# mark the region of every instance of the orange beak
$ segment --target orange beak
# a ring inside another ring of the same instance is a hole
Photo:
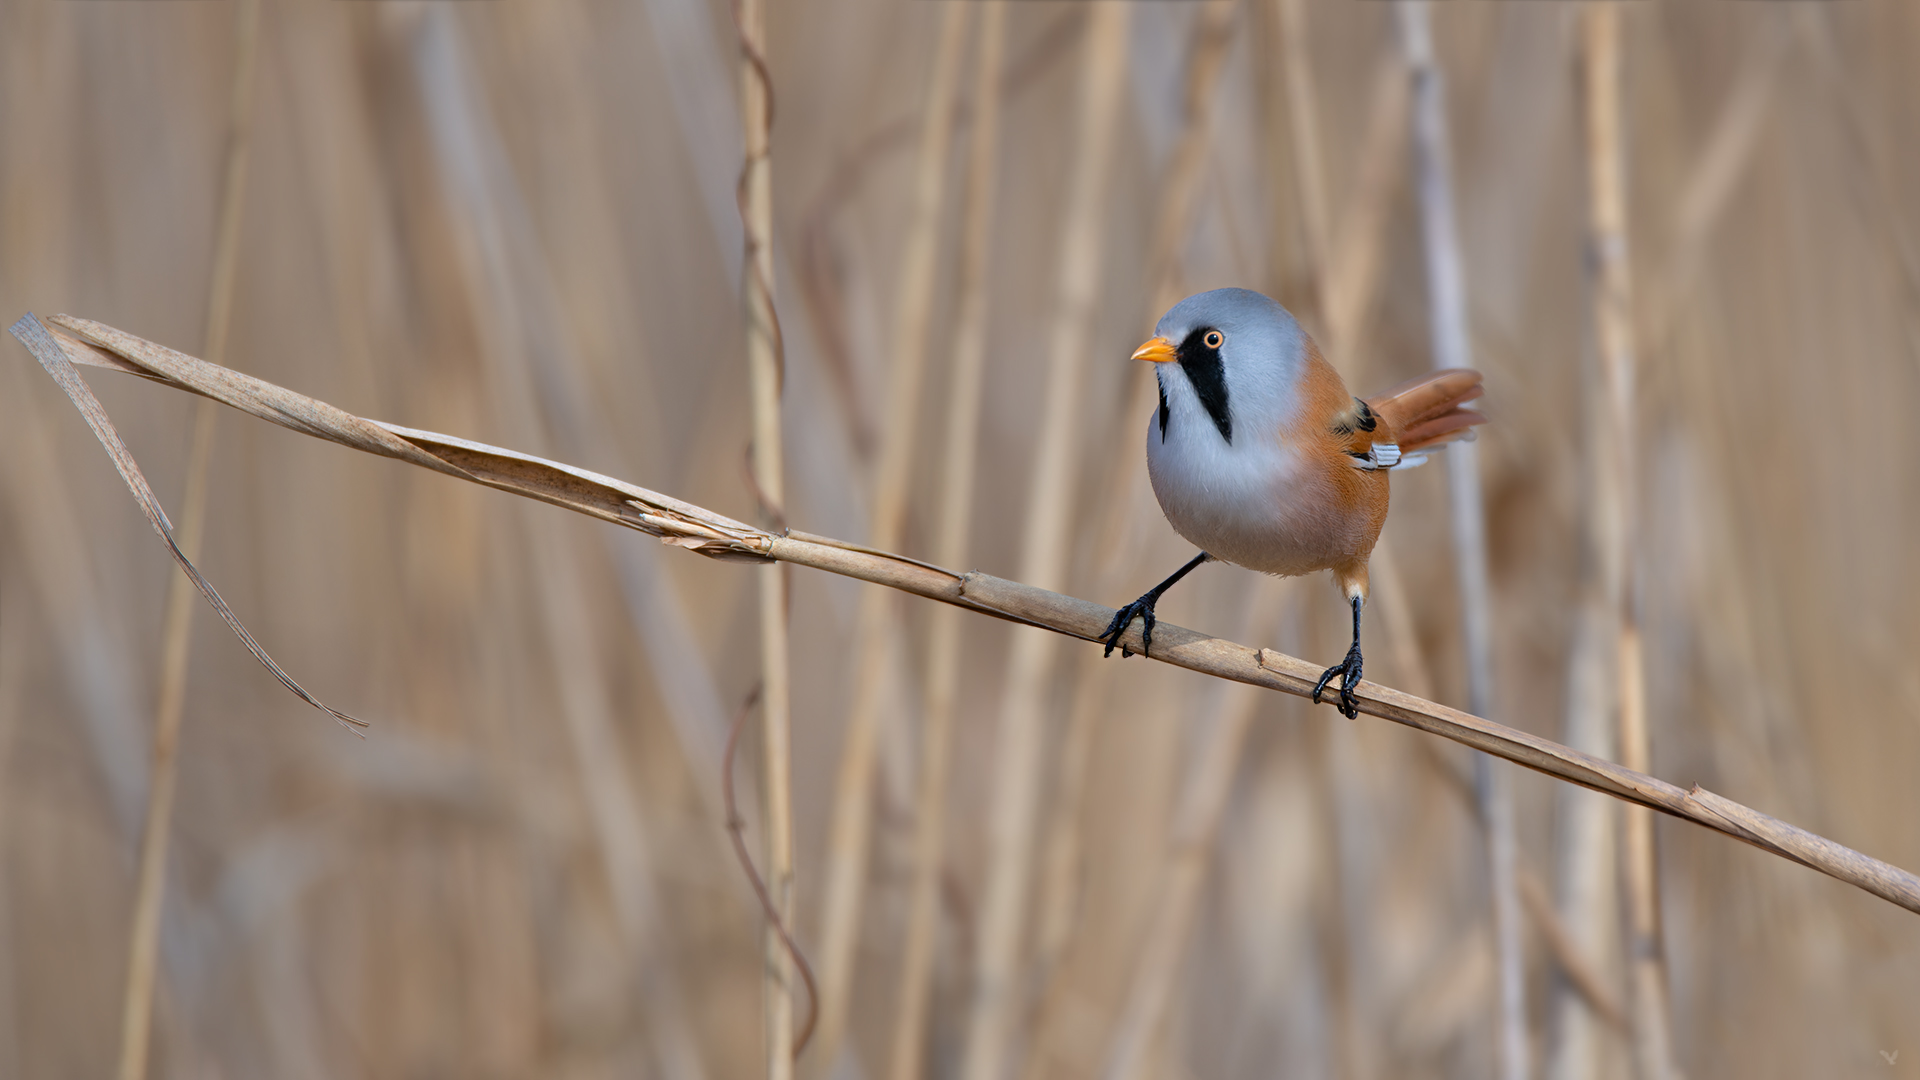
[[[1175,345],[1165,338],[1156,336],[1141,345],[1132,355],[1131,359],[1161,363],[1176,362],[1178,358]]]

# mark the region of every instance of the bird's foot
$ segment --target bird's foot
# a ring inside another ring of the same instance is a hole
[[[1123,657],[1132,655],[1130,649],[1119,642],[1121,638],[1136,617],[1143,619],[1142,646],[1142,655],[1146,655],[1150,648],[1152,635],[1156,620],[1154,609],[1157,598],[1153,593],[1149,593],[1119,609],[1106,629],[1098,637],[1105,645],[1102,657],[1110,657],[1116,647],[1120,647]]]
[[[1338,674],[1342,678],[1338,699],[1335,704],[1336,709],[1349,719],[1357,718],[1359,705],[1354,691],[1362,677],[1363,660],[1357,641],[1341,663],[1329,668],[1320,676],[1313,689],[1312,700],[1318,704],[1331,679]]]

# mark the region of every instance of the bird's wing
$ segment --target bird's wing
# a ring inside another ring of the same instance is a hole
[[[1331,425],[1334,437],[1355,468],[1370,471],[1398,468],[1420,463],[1404,461],[1393,430],[1368,402],[1351,398],[1351,404],[1334,416]]]

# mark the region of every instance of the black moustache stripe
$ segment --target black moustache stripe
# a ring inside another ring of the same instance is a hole
[[[1232,425],[1223,363],[1217,349],[1207,348],[1203,341],[1208,328],[1201,328],[1190,333],[1176,351],[1179,363],[1192,384],[1200,401],[1229,445],[1232,440]],[[1163,404],[1162,424],[1164,440],[1165,414]]]

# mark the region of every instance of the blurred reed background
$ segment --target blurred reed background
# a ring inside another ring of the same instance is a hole
[[[150,1077],[743,1077],[763,1072],[759,908],[728,848],[718,790],[726,727],[760,677],[756,574],[556,511],[222,414],[214,423],[201,567],[296,678],[375,727],[361,742],[283,693],[203,610],[193,613],[154,998]],[[232,4],[16,2],[0,7],[1,312],[71,312],[209,356],[358,413],[550,455],[750,520],[748,379],[741,309],[739,56],[728,7],[699,0],[261,3],[256,30]],[[1187,557],[1145,491],[1143,372],[1124,359],[1172,298],[1230,283],[1267,290],[1299,314],[1363,394],[1430,367],[1428,289],[1409,134],[1411,80],[1394,5],[1292,1],[972,4],[816,2],[770,10],[776,289],[785,337],[786,517],[795,527],[1124,602]],[[804,570],[790,573],[796,928],[829,1001],[800,1077],[1480,1077],[1501,1065],[1488,858],[1465,751],[1423,735],[1012,629]],[[1625,195],[1638,348],[1633,528],[1653,773],[1708,787],[1902,866],[1920,866],[1920,580],[1911,557],[1920,517],[1920,251],[1912,228],[1920,174],[1920,8],[1895,0],[1800,5],[1660,0],[1620,8]],[[0,406],[0,1077],[105,1076],[118,1060],[171,564],[59,392],[8,342]],[[1494,421],[1478,443],[1490,546],[1496,716],[1529,731],[1617,757],[1608,415],[1594,316],[1581,4],[1436,4],[1472,343]],[[1689,1076],[1903,1076],[1920,1071],[1920,923],[1888,903],[1679,821],[1655,824],[1673,1062]],[[1557,1078],[1645,1076],[1635,1063],[1618,804],[1512,769],[1526,1073]],[[1368,675],[1463,706],[1467,692],[1444,463],[1396,478],[1389,582],[1377,563]],[[1334,589],[1209,566],[1168,597],[1164,618],[1329,663],[1345,648],[1346,617]],[[195,402],[98,372],[91,380],[176,517],[189,475]],[[215,301],[222,213],[235,218],[230,316]],[[754,765],[740,762],[750,848],[762,851]],[[232,118],[252,115],[234,203]]]

